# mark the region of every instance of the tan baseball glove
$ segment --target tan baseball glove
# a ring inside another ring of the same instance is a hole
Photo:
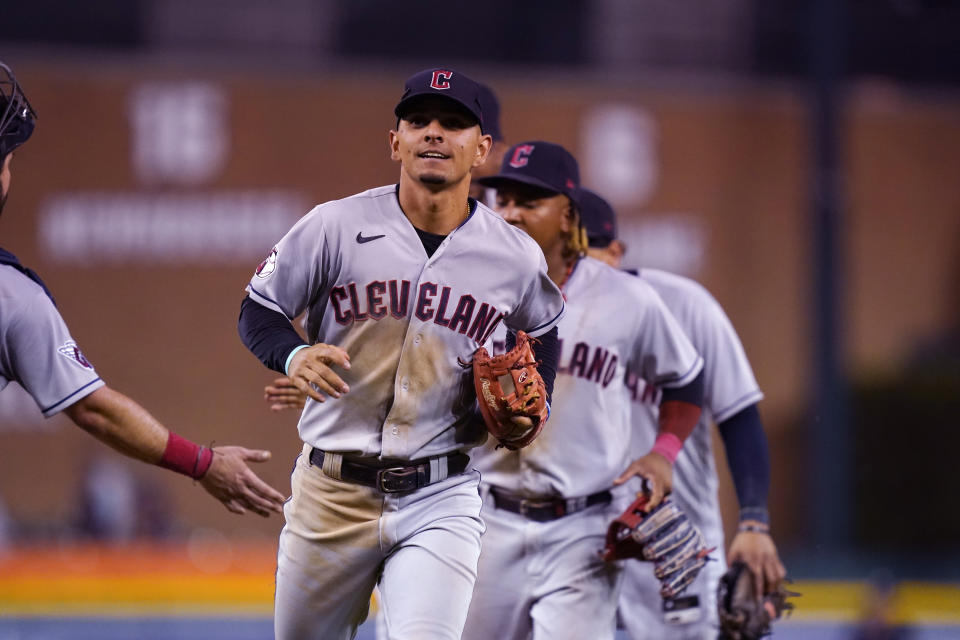
[[[539,435],[549,415],[545,385],[537,369],[537,364],[531,346],[531,339],[522,331],[518,331],[515,347],[506,353],[491,357],[485,348],[481,347],[473,354],[472,365],[474,385],[482,416],[489,432],[504,447],[514,450],[527,446]]]

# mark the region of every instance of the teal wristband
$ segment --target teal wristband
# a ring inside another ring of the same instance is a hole
[[[304,344],[299,346],[295,348],[291,351],[286,359],[284,369],[284,373],[288,375],[289,367],[292,359],[295,354],[299,351],[308,347],[309,345]]]

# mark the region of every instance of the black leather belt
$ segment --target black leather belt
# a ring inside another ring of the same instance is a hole
[[[375,464],[362,463],[343,457],[339,470],[341,480],[374,488],[383,493],[396,493],[409,492],[463,472],[469,463],[470,457],[460,451],[452,454],[410,462],[405,465]],[[312,465],[323,468],[325,452],[312,447],[309,458]],[[439,468],[438,461],[446,461],[446,474],[438,478],[431,473],[431,468]]]
[[[586,496],[575,498],[526,499],[511,493],[495,487],[491,487],[491,492],[496,507],[522,515],[528,519],[540,522],[551,521],[582,510],[597,504],[609,504],[612,500],[612,494],[608,489]]]

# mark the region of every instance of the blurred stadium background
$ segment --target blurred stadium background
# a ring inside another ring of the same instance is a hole
[[[139,400],[168,426],[196,440],[271,448],[275,456],[261,474],[283,492],[299,445],[294,416],[269,413],[261,389],[272,377],[242,346],[234,330],[244,285],[255,267],[289,226],[313,204],[397,180],[385,143],[404,77],[426,66],[451,65],[492,86],[500,96],[506,140],[547,139],[569,146],[581,161],[585,184],[607,196],[619,209],[629,265],[662,267],[696,278],[714,293],[738,328],[766,397],[761,407],[772,449],[772,530],[802,597],[795,616],[775,629],[782,638],[881,638],[869,630],[893,626],[910,638],[960,638],[960,482],[957,477],[960,423],[960,4],[946,0],[573,0],[467,3],[444,0],[125,0],[2,2],[0,59],[12,66],[40,117],[36,134],[15,158],[12,193],[0,225],[0,243],[44,275],[83,350],[109,384]],[[269,638],[277,518],[233,517],[184,478],[121,459],[59,417],[45,421],[26,394],[12,384],[0,394],[0,638]],[[734,491],[724,477],[725,514],[735,518]]]

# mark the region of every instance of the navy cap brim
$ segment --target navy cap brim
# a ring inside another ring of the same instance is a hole
[[[614,236],[607,234],[599,235],[592,235],[588,233],[588,246],[592,248],[604,248],[610,245],[616,239]]]
[[[514,184],[523,184],[540,188],[551,193],[565,195],[571,199],[574,203],[579,203],[573,190],[569,191],[558,190],[556,187],[534,177],[521,174],[505,173],[495,175],[477,179],[476,181],[482,185],[491,188],[498,189],[505,185]]]
[[[421,91],[423,92],[412,93],[403,98],[395,107],[394,112],[396,117],[402,119],[408,108],[411,104],[428,97],[434,97],[446,101],[460,109],[471,116],[483,130],[483,123],[477,108],[472,108],[464,102],[453,96],[441,94],[431,91]]]

